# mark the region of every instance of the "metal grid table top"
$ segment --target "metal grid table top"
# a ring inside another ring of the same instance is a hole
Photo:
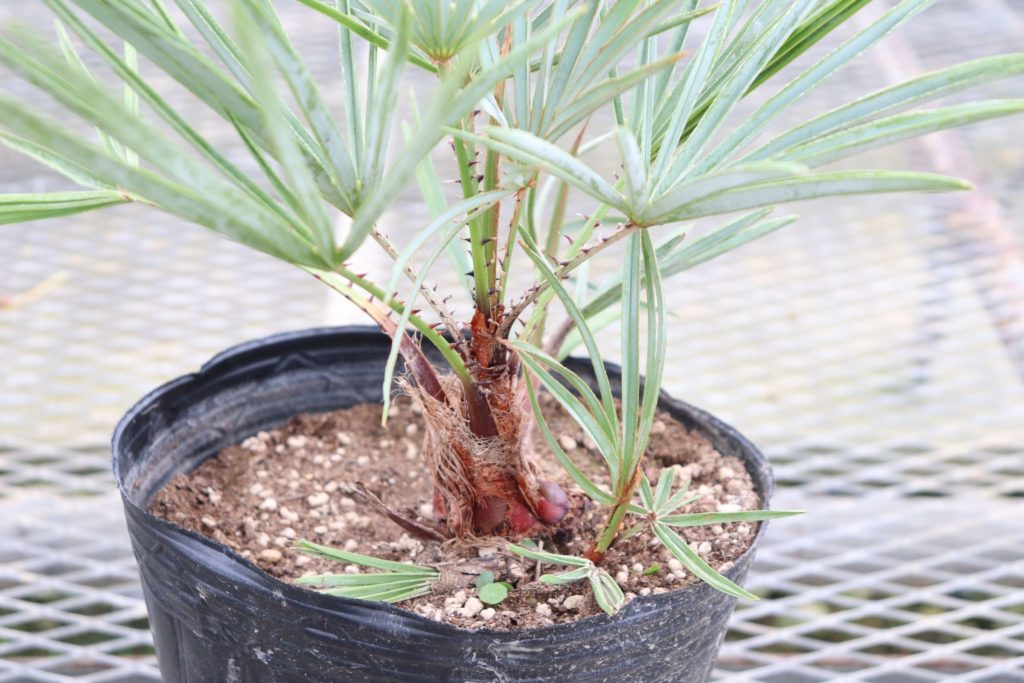
[[[781,486],[775,506],[806,508],[807,517],[773,523],[749,583],[765,600],[738,606],[715,676],[732,681],[1024,681],[1024,315],[1024,120],[1018,118],[873,154],[877,166],[934,169],[968,177],[982,189],[967,197],[901,197],[799,206],[800,224],[674,280],[671,309],[680,317],[672,330],[668,390],[730,420],[760,444],[772,459]],[[107,434],[123,410],[154,385],[191,370],[225,346],[277,331],[360,319],[300,272],[151,211],[129,206],[94,214],[0,230],[0,296],[20,305],[0,309],[0,651],[0,681],[158,681],[137,578],[108,467]],[[866,88],[880,87],[907,74],[1024,46],[1024,5],[1014,0],[980,0],[970,3],[941,2],[805,104],[814,113]],[[334,36],[325,22],[310,22],[298,3],[277,3],[287,23],[304,26],[304,46],[315,71],[331,78]],[[62,180],[5,150],[0,150],[0,190],[17,191],[61,187]],[[0,19],[49,20],[41,4],[0,1]],[[422,209],[410,201],[392,214],[393,232],[422,220]],[[230,133],[197,108],[195,125],[226,142]],[[990,96],[1021,96],[1024,79],[989,86]],[[5,78],[4,91],[29,94],[22,83]]]

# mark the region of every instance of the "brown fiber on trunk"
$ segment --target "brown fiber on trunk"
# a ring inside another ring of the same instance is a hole
[[[503,313],[501,306],[494,310],[492,320],[478,310],[472,320],[466,361],[473,378],[471,387],[450,377],[442,378],[442,392],[429,391],[420,386],[406,386],[406,390],[422,407],[426,425],[425,455],[433,475],[435,485],[434,504],[436,514],[456,537],[503,535],[519,537],[539,524],[554,524],[562,518],[569,504],[565,493],[555,484],[539,479],[534,465],[524,450],[525,408],[520,386],[518,357],[496,335]]]

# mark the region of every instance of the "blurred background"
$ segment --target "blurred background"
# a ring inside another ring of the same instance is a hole
[[[747,586],[766,599],[738,607],[715,674],[723,681],[1024,681],[1024,191],[1024,116],[922,139],[857,160],[861,166],[941,171],[977,184],[973,194],[881,197],[798,205],[801,222],[677,278],[668,284],[673,320],[666,384],[671,393],[722,416],[759,444],[773,462],[780,489],[772,506],[804,508],[807,516],[772,524]],[[0,227],[0,681],[158,681],[145,614],[109,465],[109,434],[121,414],[150,388],[195,368],[225,347],[269,333],[364,319],[302,272],[141,206],[125,206],[49,222]],[[1024,48],[1024,3],[1020,0],[945,0],[909,23],[792,112],[812,114],[923,71],[969,59]],[[340,82],[333,25],[291,0],[276,3],[327,95]],[[0,193],[54,190],[69,186],[53,173],[3,147],[0,151]],[[173,102],[195,112],[191,123],[232,152],[245,153],[229,127],[149,69]],[[412,187],[383,225],[399,242],[428,219]],[[42,2],[0,1],[0,21],[14,19],[48,30],[52,19]],[[1024,97],[1024,80],[1018,77],[969,95]],[[848,34],[895,2],[876,0],[839,34]],[[3,92],[39,100],[30,87],[0,71]],[[820,49],[790,69],[791,74],[823,53]],[[368,268],[384,267],[372,253],[363,257]],[[443,286],[455,287],[453,275],[438,274]],[[615,170],[612,150],[603,170]],[[615,331],[605,341],[614,356]]]

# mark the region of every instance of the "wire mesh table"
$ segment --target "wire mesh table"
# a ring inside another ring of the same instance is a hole
[[[762,601],[738,606],[714,675],[728,681],[1024,681],[1024,278],[1024,122],[1020,118],[874,154],[878,166],[935,169],[968,177],[982,188],[968,197],[906,197],[801,206],[802,223],[675,280],[668,390],[735,423],[769,454],[781,487],[774,506],[805,508],[809,515],[772,524],[749,582]],[[130,207],[0,231],[0,388],[0,683],[73,680],[95,682],[159,681],[134,564],[108,466],[107,436],[122,411],[155,384],[193,369],[225,346],[278,331],[357,319],[305,275],[153,212]],[[806,103],[815,113],[849,96],[847,89],[879,88],[909,73],[1024,46],[1024,5],[1014,0],[940,3]],[[333,74],[333,33],[296,4],[278,3],[287,23],[304,26],[305,49],[316,72]],[[0,189],[17,192],[62,187],[59,178],[0,149]],[[42,20],[42,7],[0,1],[0,19]],[[195,125],[222,141],[229,131],[197,108]],[[391,216],[395,226],[417,223],[423,211],[410,201]],[[990,96],[1020,96],[1024,83],[1020,78],[986,88]],[[25,97],[28,87],[6,78],[3,89]]]

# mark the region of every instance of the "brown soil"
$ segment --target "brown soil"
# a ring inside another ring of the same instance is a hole
[[[380,425],[380,405],[360,405],[330,413],[299,415],[281,427],[258,434],[228,448],[190,474],[178,476],[157,493],[151,507],[154,514],[212,538],[238,551],[270,574],[286,581],[310,574],[353,572],[358,568],[304,555],[291,548],[292,540],[300,538],[386,559],[457,568],[455,581],[429,595],[399,605],[428,617],[468,628],[521,629],[571,621],[600,612],[585,582],[552,587],[537,580],[537,564],[498,551],[504,541],[495,539],[466,546],[417,540],[361,500],[352,487],[360,481],[392,510],[428,525],[433,524],[431,479],[420,455],[421,421],[408,399],[395,402],[386,426]],[[679,512],[758,509],[761,502],[741,461],[718,453],[702,436],[689,432],[666,414],[659,415],[646,454],[648,476],[654,481],[663,466],[682,466],[677,482],[691,478],[691,491],[703,496]],[[624,589],[628,598],[682,588],[696,581],[651,534],[645,532],[613,545],[602,564]],[[757,530],[756,522],[679,529],[682,537],[714,567],[722,572],[751,545]],[[545,550],[580,555],[591,544],[608,510],[593,507],[569,481],[562,482],[567,491],[577,491],[569,516],[543,540]],[[601,456],[589,448],[580,428],[549,398],[543,397],[549,424],[580,467],[598,481],[603,471]],[[496,576],[515,585],[503,603],[489,608],[478,601],[472,578],[484,565],[495,570]],[[546,565],[543,572],[564,570]],[[657,572],[645,576],[657,564]]]

